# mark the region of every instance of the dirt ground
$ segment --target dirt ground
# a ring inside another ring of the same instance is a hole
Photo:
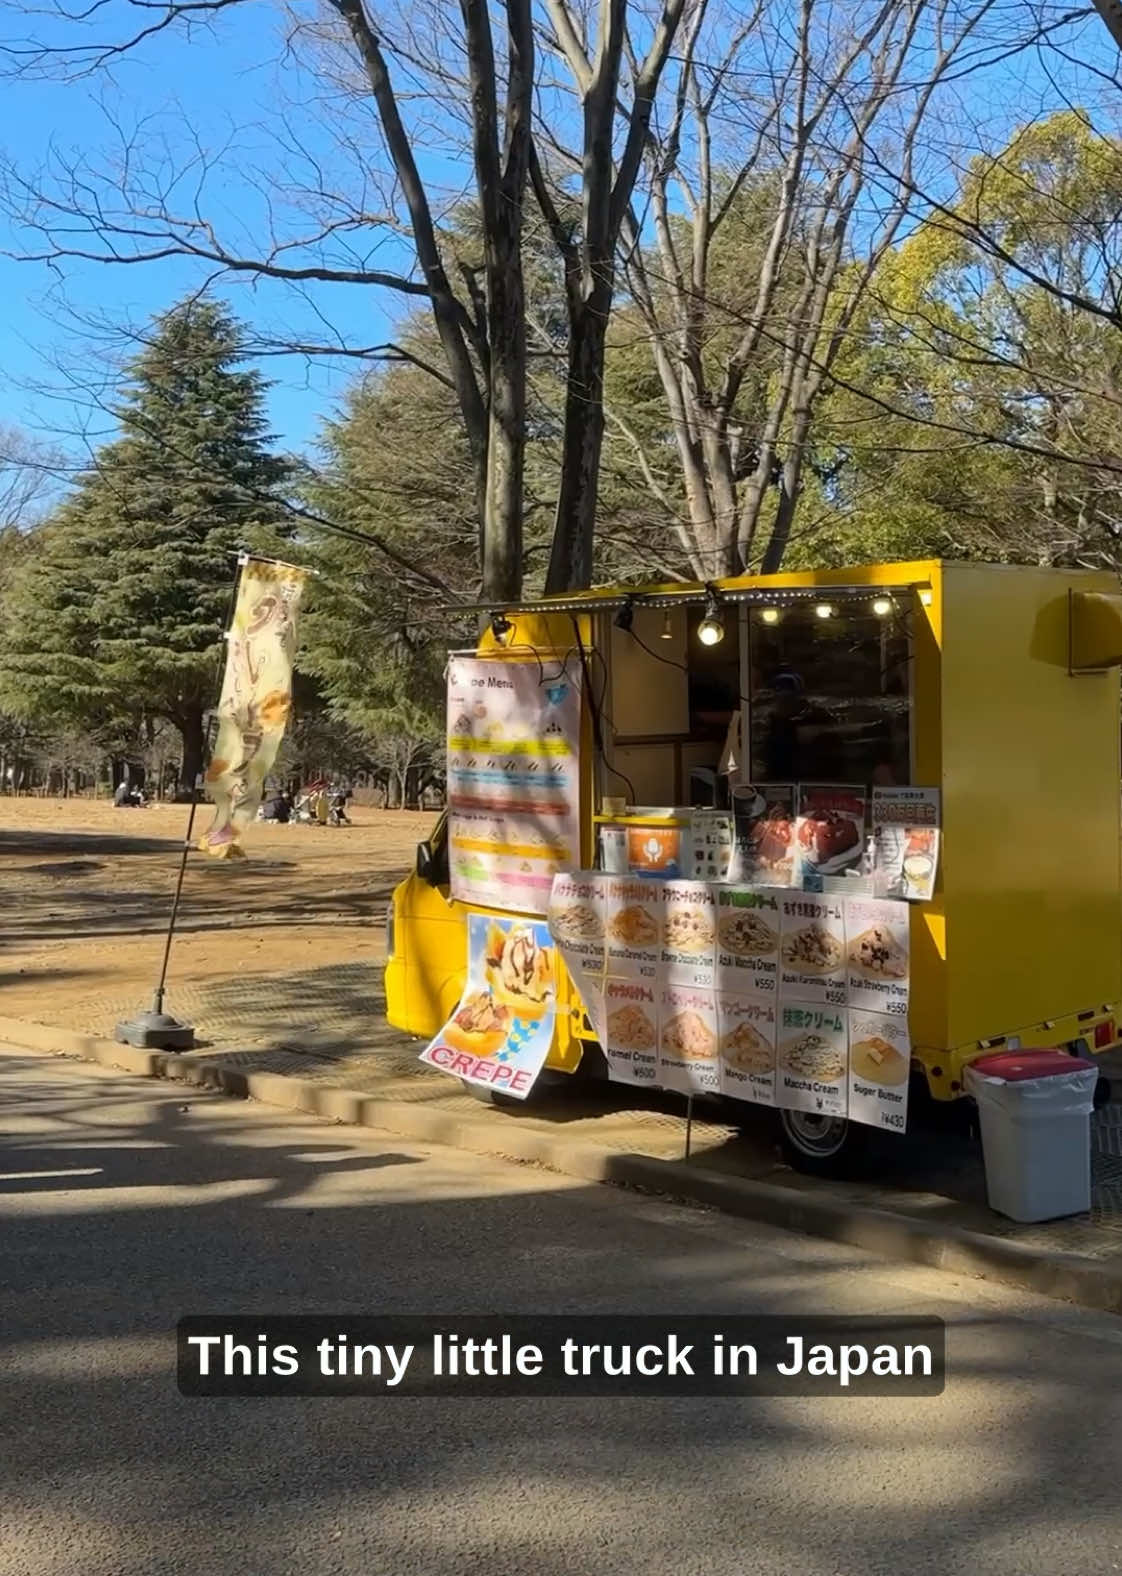
[[[167,921],[189,814],[186,805],[124,810],[105,802],[27,798],[0,801],[0,1014],[102,1031],[121,1004],[146,1005],[159,972]],[[169,1004],[203,990],[234,1003],[251,978],[261,994],[265,979],[288,982],[381,962],[384,950],[384,909],[391,890],[413,861],[415,844],[432,828],[434,814],[352,808],[353,827],[255,825],[246,838],[246,862],[211,861],[195,851],[189,856],[169,977]],[[209,824],[210,807],[199,807],[196,834]]]

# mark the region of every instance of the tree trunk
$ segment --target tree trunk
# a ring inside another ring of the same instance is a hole
[[[599,286],[578,313],[571,313],[562,466],[553,543],[545,589],[547,594],[586,588],[591,584],[598,481],[604,431],[603,376],[606,334],[612,298],[611,286]]]
[[[522,272],[519,254],[519,226],[513,214],[504,219],[509,228],[495,251],[506,258],[505,266],[495,269],[490,280],[489,311],[491,330],[490,398],[486,471],[486,492],[483,535],[482,590],[484,599],[513,603],[521,596],[523,561],[523,495],[525,428],[526,353]]]
[[[180,791],[193,792],[197,777],[203,772],[205,749],[202,707],[185,712],[175,723],[182,735],[183,746],[179,781]]]
[[[792,426],[787,457],[781,472],[778,503],[776,516],[761,566],[761,573],[770,574],[779,572],[788,543],[802,488],[803,464],[811,421],[811,409],[807,404],[797,408]]]

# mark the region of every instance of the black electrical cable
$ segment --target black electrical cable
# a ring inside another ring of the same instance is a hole
[[[577,619],[574,615],[571,620],[589,702],[592,721],[594,744],[601,763],[607,771],[626,785],[629,795],[628,803],[633,804],[637,801],[634,785],[627,776],[616,768],[608,761],[603,736],[600,708],[595,699],[592,676],[589,667],[586,654]]]

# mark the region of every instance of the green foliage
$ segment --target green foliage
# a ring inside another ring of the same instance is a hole
[[[1122,440],[1117,416],[1122,389],[1122,226],[1122,145],[1093,131],[1084,114],[1072,110],[1019,130],[1002,153],[974,161],[953,206],[902,243],[881,272],[877,294],[836,371],[849,387],[836,387],[820,413],[819,441],[834,448],[839,476],[831,498],[834,513],[819,542],[826,556],[920,556],[928,553],[1014,561],[1118,567],[1122,509]]]
[[[191,782],[200,762],[202,712],[214,703],[238,548],[274,549],[290,531],[281,492],[291,466],[268,450],[261,376],[238,366],[243,357],[241,329],[223,305],[190,299],[157,320],[151,340],[131,365],[117,412],[121,436],[102,448],[72,494],[33,536],[4,602],[4,675],[0,697],[10,710],[60,725],[148,715],[166,718],[184,733],[184,780]]]

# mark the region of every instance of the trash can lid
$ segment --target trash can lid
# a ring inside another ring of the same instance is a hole
[[[1003,1051],[984,1056],[968,1064],[972,1070],[985,1076],[996,1077],[1008,1082],[1068,1074],[1083,1069],[1094,1069],[1096,1063],[1084,1057],[1072,1055],[1058,1048],[1017,1051]]]

